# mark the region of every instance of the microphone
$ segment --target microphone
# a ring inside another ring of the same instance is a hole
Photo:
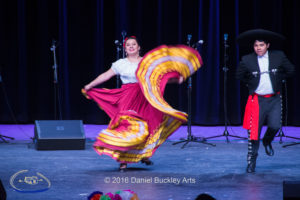
[[[189,34],[187,36],[187,45],[190,46],[190,44],[192,36],[193,35]]]
[[[226,32],[224,35],[224,47],[226,48],[230,46],[228,44],[227,46],[228,35]]]
[[[228,34],[226,32],[224,35],[224,41],[226,42],[228,39]]]
[[[114,42],[116,46],[122,46],[122,44],[117,40],[114,41]]]
[[[192,47],[193,48],[197,48],[198,46],[203,44],[205,42],[203,40],[199,40],[199,41],[193,44]]]
[[[52,51],[54,51],[56,49],[57,45],[56,46],[57,41],[54,39],[52,39],[52,43],[50,49]]]
[[[203,40],[200,40],[196,43],[201,44],[205,43],[204,42]]]

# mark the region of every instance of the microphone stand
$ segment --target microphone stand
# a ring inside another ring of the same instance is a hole
[[[287,103],[287,90],[286,81],[284,80],[281,82],[284,84],[285,94],[285,112],[286,110],[285,115],[285,126],[287,126],[287,110],[288,112]],[[285,137],[285,135],[282,129],[282,123],[281,123],[279,132],[277,136],[275,137],[280,137],[280,141],[278,142],[281,144],[283,143],[282,138],[283,137]],[[283,104],[281,101],[281,105],[283,108]],[[281,111],[281,115],[282,117],[282,113]]]
[[[120,45],[121,45],[118,40],[115,41],[116,47],[116,60],[119,60],[120,58],[120,52],[121,50]],[[116,77],[116,87],[119,88],[120,88],[120,77],[118,74]]]
[[[283,82],[285,91],[285,112],[286,110],[285,115],[285,126],[287,126],[288,109],[287,90],[287,85],[286,80],[281,81]],[[289,136],[285,135],[282,129],[282,124],[281,124],[279,132],[277,136],[275,137],[280,137],[280,139],[279,143],[282,144],[282,137],[290,138],[298,140],[300,140],[300,138]],[[286,147],[295,145],[300,144],[300,142],[292,142],[294,143],[284,145],[281,147]]]
[[[122,37],[122,42],[120,45],[119,41],[117,45],[116,43],[117,47],[117,60],[121,58],[120,57],[119,52],[121,51],[120,46],[122,46],[122,58],[125,58],[125,49],[123,45],[125,40],[125,38],[127,34],[125,30],[124,29],[121,33]],[[120,78],[120,76],[118,75],[115,77],[117,78],[117,82],[116,85],[117,83],[117,88],[120,88],[121,83]]]
[[[174,143],[172,144],[175,145],[180,143],[184,143],[182,147],[181,146],[182,150],[188,143],[193,142],[205,144],[213,146],[217,146],[214,144],[208,143],[203,139],[199,137],[195,137],[192,135],[191,126],[191,120],[192,102],[192,96],[191,98],[192,92],[192,80],[191,75],[188,79],[188,85],[187,89],[188,97],[188,123],[187,130],[188,136],[187,134],[187,139],[182,140]],[[191,46],[191,41],[192,35],[189,34],[187,37],[187,45],[190,46]],[[199,140],[200,139],[202,140]]]
[[[124,46],[125,38],[127,34],[125,30],[124,29],[121,33],[122,37],[122,55],[124,59],[126,55],[125,54],[125,50]]]
[[[204,138],[206,139],[210,139],[220,137],[226,137],[227,144],[228,143],[230,142],[228,138],[229,137],[233,137],[242,139],[246,139],[248,138],[232,135],[230,135],[228,131],[228,122],[227,105],[227,72],[229,69],[227,66],[228,55],[227,54],[227,49],[229,46],[227,43],[228,38],[228,34],[224,34],[224,56],[223,60],[224,64],[223,70],[224,74],[224,91],[223,95],[224,107],[224,123],[225,129],[222,135],[218,135]]]
[[[58,118],[60,120],[62,120],[61,103],[61,99],[59,89],[58,75],[57,70],[58,66],[57,68],[56,50],[57,46],[56,45],[56,41],[54,40],[53,39],[52,44],[50,49],[53,53],[53,72],[54,80],[53,78],[54,88],[54,119],[57,119],[57,110],[59,115]]]

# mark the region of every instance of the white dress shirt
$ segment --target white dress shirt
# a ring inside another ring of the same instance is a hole
[[[256,90],[255,91],[256,94],[262,95],[273,94],[274,92],[274,90],[273,90],[270,78],[269,67],[269,60],[268,51],[262,56],[257,56],[260,72],[260,79],[259,84]]]

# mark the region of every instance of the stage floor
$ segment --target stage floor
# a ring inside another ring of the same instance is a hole
[[[234,138],[231,138],[228,144],[223,136],[209,141],[217,145],[215,147],[200,143],[190,143],[182,150],[182,144],[173,145],[173,142],[186,135],[186,127],[182,127],[182,132],[178,131],[158,149],[152,159],[155,165],[147,166],[140,163],[128,165],[129,169],[123,173],[118,172],[118,163],[107,156],[99,156],[92,148],[94,137],[98,134],[87,132],[95,126],[98,130],[99,125],[85,125],[87,140],[85,150],[71,150],[39,151],[34,148],[31,141],[33,125],[24,125],[30,128],[17,127],[14,140],[4,143],[0,143],[0,178],[6,190],[8,200],[28,199],[33,200],[45,199],[50,200],[65,199],[80,200],[87,199],[88,195],[95,191],[101,191],[105,193],[126,189],[130,189],[137,193],[141,200],[151,200],[155,199],[174,200],[195,199],[200,193],[207,193],[219,200],[231,200],[235,199],[252,200],[268,199],[281,200],[283,195],[283,181],[300,181],[300,145],[283,148],[282,145],[289,143],[289,138],[283,137],[283,144],[275,141],[273,145],[275,152],[274,156],[270,157],[265,154],[264,149],[261,145],[257,162],[256,174],[245,174],[247,147],[247,141]],[[223,134],[224,127],[193,127],[194,133],[202,137]],[[229,133],[244,136],[238,132],[243,130],[239,127],[229,127]],[[287,127],[283,130],[286,135],[290,135],[292,130],[299,133],[299,128]],[[9,125],[0,125],[1,134],[8,135]],[[27,184],[24,183],[26,177],[34,177],[38,179],[27,180]],[[16,135],[23,135],[27,133],[26,137],[16,137]],[[293,134],[294,138],[298,135]]]

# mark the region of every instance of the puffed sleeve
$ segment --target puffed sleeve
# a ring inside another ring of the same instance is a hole
[[[111,69],[114,71],[116,75],[120,75],[120,62],[122,61],[119,60],[113,63],[112,64]]]

